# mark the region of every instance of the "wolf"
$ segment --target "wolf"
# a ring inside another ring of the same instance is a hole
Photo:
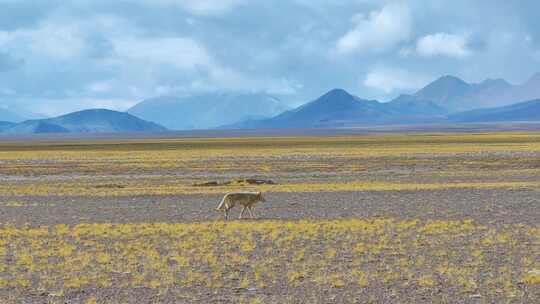
[[[239,216],[239,219],[241,219],[246,209],[247,209],[249,213],[251,218],[255,218],[254,214],[252,210],[254,204],[258,202],[266,202],[266,200],[261,192],[233,192],[231,193],[227,193],[216,208],[217,211],[223,211],[225,219],[227,220],[229,211],[231,209],[237,204],[241,204],[243,207]]]

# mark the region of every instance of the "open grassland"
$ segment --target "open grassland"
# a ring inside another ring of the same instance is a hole
[[[239,223],[154,224],[82,224],[74,226],[60,225],[52,227],[20,228],[6,226],[0,229],[0,254],[3,260],[0,287],[6,299],[17,298],[19,293],[32,292],[36,297],[45,296],[52,300],[66,297],[80,301],[107,301],[111,295],[123,295],[125,302],[181,300],[206,303],[212,298],[223,301],[266,302],[297,302],[326,303],[329,296],[336,302],[360,302],[399,301],[407,297],[411,303],[451,302],[455,299],[480,299],[484,302],[516,301],[533,303],[540,301],[540,229],[519,225],[510,225],[496,229],[476,224],[472,221],[399,221],[391,219],[363,220],[282,222],[270,221]],[[104,289],[98,297],[80,291]]]
[[[267,303],[456,303],[540,303],[540,133],[488,133],[483,134],[437,134],[337,137],[278,137],[81,142],[0,143],[0,303],[195,303],[204,302]],[[256,209],[262,220],[223,222],[214,208],[222,193],[235,190],[265,191],[269,201]],[[241,181],[246,178],[270,180],[276,184],[254,185]],[[208,181],[229,182],[220,186],[199,186]]]
[[[511,134],[435,135],[297,138],[188,139],[133,142],[56,143],[27,144],[0,143],[0,175],[7,177],[0,186],[0,195],[20,196],[25,195],[100,195],[107,196],[130,195],[160,195],[214,193],[247,188],[241,184],[218,188],[196,188],[192,184],[210,179],[220,180],[255,176],[281,180],[278,185],[264,186],[262,190],[280,192],[313,191],[395,190],[457,188],[537,188],[540,175],[540,135],[535,133]]]
[[[306,183],[307,182],[273,185],[244,185],[240,183],[225,186],[213,187],[201,187],[185,184],[180,181],[173,181],[158,179],[149,179],[130,181],[125,181],[121,179],[107,180],[97,183],[92,180],[79,179],[78,181],[58,181],[41,184],[13,182],[0,186],[0,193],[7,196],[92,196],[96,197],[103,196],[155,195],[200,194],[220,193],[234,191],[292,192],[330,192],[353,191],[394,191],[417,190],[464,189],[540,189],[540,181],[514,181],[480,182],[427,183],[402,183],[358,181]]]
[[[426,163],[433,163],[435,157],[451,162],[448,157],[463,156],[471,157],[471,165],[484,166],[487,161],[500,160],[508,157],[510,153],[516,153],[520,161],[526,163],[534,162],[536,153],[540,152],[540,134],[520,134],[511,134],[372,136],[358,137],[264,138],[167,140],[135,142],[43,143],[26,144],[16,143],[0,143],[0,158],[2,165],[0,173],[9,174],[94,174],[162,173],[180,170],[205,173],[255,169],[265,171],[287,168],[300,170],[325,169],[334,173],[337,167],[346,166],[352,171],[371,167],[361,162],[354,165],[346,161],[379,158],[383,160],[394,160],[397,156],[396,164],[412,166],[424,158]],[[484,158],[484,162],[475,160],[475,156]],[[326,163],[329,158],[332,162]]]

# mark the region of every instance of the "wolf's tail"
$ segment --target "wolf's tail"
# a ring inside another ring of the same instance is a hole
[[[225,195],[219,204],[216,208],[216,210],[221,210],[223,207],[225,203],[228,198],[228,195]]]

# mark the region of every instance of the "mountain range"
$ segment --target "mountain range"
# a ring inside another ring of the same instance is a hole
[[[224,125],[236,123],[236,122],[249,119],[260,119],[274,116],[288,109],[280,100],[270,95],[263,93],[213,93],[199,94],[182,97],[159,97],[143,101],[139,103],[126,112],[147,120],[156,122],[170,129],[178,130],[193,129],[209,129]]]
[[[399,96],[388,102],[364,99],[353,95],[342,89],[334,89],[311,101],[289,111],[279,99],[264,93],[210,93],[179,97],[159,97],[143,101],[133,107],[126,112],[120,112],[102,109],[87,110],[76,112],[53,118],[36,119],[16,122],[22,118],[11,111],[0,108],[0,132],[17,133],[108,132],[159,132],[168,129],[180,130],[197,129],[315,128],[350,127],[359,126],[399,124],[446,124],[476,122],[540,121],[540,72],[521,85],[513,85],[501,79],[489,79],[479,83],[468,83],[456,77],[444,75],[413,94]]]
[[[450,112],[456,112],[482,108],[496,107],[509,105],[518,102],[540,98],[540,73],[537,73],[524,83],[519,85],[513,85],[502,79],[487,79],[480,83],[468,83],[454,76],[444,76],[429,84],[417,92],[414,97],[425,100],[430,100],[445,108]]]
[[[453,122],[461,122],[465,123],[470,122],[498,122],[521,121],[540,121],[540,99],[517,103],[512,105],[494,108],[479,109],[448,115],[447,120]]]
[[[382,103],[375,100],[366,100],[355,96],[342,89],[334,89],[320,97],[295,109],[283,113],[272,118],[260,120],[250,120],[223,127],[227,128],[307,128],[330,127],[342,127],[362,125],[368,125],[431,122],[442,118],[447,111],[433,102],[417,99],[407,95],[402,95],[389,103]]]
[[[405,124],[441,124],[477,122],[481,123],[496,122],[527,122],[540,121],[540,99],[518,103],[512,105],[500,107],[479,109],[449,114],[443,109],[432,102],[415,100],[408,96],[402,96],[388,103],[381,103],[376,101],[360,99],[340,89],[334,89],[317,99],[296,109],[284,113],[273,118],[261,120],[250,120],[222,127],[226,129],[256,129],[279,128],[319,128],[350,127],[376,125]],[[330,106],[334,101],[338,101],[336,107]]]
[[[4,128],[3,132],[15,134],[38,133],[99,133],[122,132],[160,132],[167,129],[155,123],[146,121],[127,113],[103,109],[91,109],[76,112],[52,118],[33,120],[29,120],[19,123],[4,123]],[[0,124],[1,129],[3,124]]]
[[[15,123],[3,121],[0,121],[0,132],[2,132],[7,129],[12,127],[17,124]]]
[[[334,89],[316,99],[297,108],[268,119],[248,120],[226,126],[222,128],[290,128],[345,127],[373,125],[472,122],[529,121],[540,121],[538,110],[540,106],[534,99],[540,99],[540,74],[536,74],[523,84],[519,85],[512,85],[501,79],[489,79],[477,84],[468,83],[456,77],[450,76],[444,76],[436,80],[412,95],[401,95],[388,102],[379,102],[375,100],[366,100],[352,95],[341,89]],[[534,101],[514,103],[530,99]]]

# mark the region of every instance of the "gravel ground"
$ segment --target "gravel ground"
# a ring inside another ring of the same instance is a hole
[[[258,206],[255,210],[258,217],[262,219],[296,219],[393,217],[400,219],[436,219],[455,220],[470,219],[483,224],[500,224],[521,223],[529,225],[538,225],[540,217],[540,191],[524,189],[516,190],[499,189],[493,190],[461,189],[449,189],[432,191],[387,191],[296,193],[267,193],[267,202]],[[154,196],[107,198],[71,197],[0,197],[0,218],[0,222],[18,225],[26,224],[34,226],[58,224],[101,223],[176,222],[193,222],[219,220],[222,216],[214,209],[222,195],[182,195],[180,196]],[[233,217],[239,213],[240,209],[233,209]]]
[[[495,227],[519,223],[538,227],[540,216],[540,190],[488,190],[452,189],[433,191],[378,191],[356,192],[286,193],[267,193],[267,201],[255,209],[261,219],[329,219],[390,217],[399,219],[440,220],[460,220],[471,219],[478,224]],[[496,303],[475,294],[463,294],[456,286],[446,286],[440,289],[423,289],[416,287],[404,288],[391,285],[372,286],[368,289],[350,285],[340,289],[323,288],[303,284],[301,288],[293,288],[286,284],[278,284],[270,288],[253,288],[211,289],[201,286],[188,288],[177,285],[164,292],[145,288],[92,288],[69,290],[61,296],[33,289],[0,290],[0,298],[9,303],[85,303],[90,294],[98,297],[98,303],[121,303],[143,303],[230,303],[256,296],[269,303],[285,302],[290,303],[362,303],[372,301],[376,303],[483,303]],[[214,210],[221,195],[181,195],[183,196],[100,198],[76,197],[65,198],[39,197],[0,197],[0,223],[35,226],[59,224],[104,223],[192,222],[221,220],[220,214]],[[508,303],[535,303],[540,295],[538,287],[531,287],[527,296],[516,297],[514,301],[506,299]],[[502,257],[494,255],[486,258],[511,263]],[[2,292],[8,292],[8,298],[2,298]],[[62,302],[54,302],[58,298]]]
[[[73,155],[65,159],[57,159],[55,154],[37,154],[41,149],[54,152],[58,147],[5,145],[0,148],[16,157],[0,159],[0,183],[5,190],[0,197],[0,224],[7,225],[38,227],[58,224],[107,223],[177,223],[219,221],[223,217],[215,208],[223,194],[108,197],[74,196],[5,196],[11,186],[29,185],[26,193],[31,193],[34,186],[44,185],[53,189],[63,181],[77,181],[82,190],[106,184],[156,185],[176,180],[186,184],[216,180],[221,181],[252,177],[275,180],[278,184],[361,181],[388,183],[443,183],[540,182],[540,153],[536,145],[537,137],[532,135],[529,139],[513,135],[495,138],[465,135],[463,143],[451,136],[446,139],[435,136],[418,136],[418,141],[408,141],[410,137],[382,138],[378,141],[349,140],[336,142],[301,141],[297,144],[277,139],[278,148],[288,149],[284,155],[271,153],[256,155],[233,149],[223,157],[211,153],[205,158],[204,152],[244,146],[246,152],[252,147],[272,147],[277,143],[264,140],[230,144],[201,142],[192,144],[162,142],[164,151],[200,148],[202,157],[193,159],[187,158],[177,163],[169,156],[160,158],[157,144],[66,146],[61,148]],[[540,226],[540,188],[526,189],[457,189],[410,191],[394,191],[266,193],[267,202],[256,206],[255,211],[259,219],[292,220],[394,218],[398,220],[473,220],[476,224],[496,227],[499,232],[516,228],[505,224],[523,224],[532,229]],[[291,287],[285,281],[265,289],[252,290],[248,288],[214,289],[178,284],[166,291],[146,288],[100,288],[66,289],[66,294],[59,295],[53,290],[42,290],[34,286],[0,290],[0,303],[85,303],[89,295],[97,295],[100,303],[230,303],[254,295],[261,296],[265,303],[342,303],[346,302],[403,303],[536,303],[540,295],[539,285],[530,286],[529,295],[501,297],[499,301],[478,297],[477,291],[463,296],[455,285],[445,285],[444,289],[431,288],[397,287],[390,284],[377,285],[362,289],[356,285],[338,289],[326,289],[313,285],[302,285],[304,289]],[[508,265],[508,273],[524,267],[526,261],[531,270],[538,271],[538,255],[534,255],[537,242],[522,242],[518,239],[517,244],[531,249],[513,252],[496,247],[485,252],[487,267],[475,280],[481,283],[486,276],[504,278],[495,266]],[[365,267],[381,266],[382,270],[399,257],[391,255],[374,260]],[[332,264],[334,272],[342,272],[353,264],[344,255],[339,262]],[[362,148],[358,154],[341,154],[343,147]],[[18,150],[35,153],[35,157],[18,159]],[[486,151],[467,152],[475,144],[485,147]],[[284,273],[294,264],[284,264],[275,272]],[[437,260],[435,252],[423,252],[430,259]],[[376,147],[399,150],[395,153],[386,153]],[[235,208],[231,214],[235,221],[241,209]],[[132,148],[135,154],[126,159],[124,153]],[[427,245],[434,247],[439,239],[429,239]],[[14,242],[8,239],[6,247],[12,251]],[[3,263],[8,265],[13,257],[6,255]],[[369,132],[361,129],[349,131],[353,134]],[[0,278],[12,279],[0,269]],[[110,154],[85,154],[89,151],[106,152]],[[321,256],[326,255],[326,250],[314,251]],[[519,255],[526,253],[531,257],[528,261]],[[464,258],[462,268],[470,267]],[[318,153],[316,146],[329,153]],[[305,248],[303,244],[295,244],[295,248]],[[374,153],[359,153],[365,149]],[[302,154],[305,148],[312,152]],[[490,286],[489,291],[499,292]]]

